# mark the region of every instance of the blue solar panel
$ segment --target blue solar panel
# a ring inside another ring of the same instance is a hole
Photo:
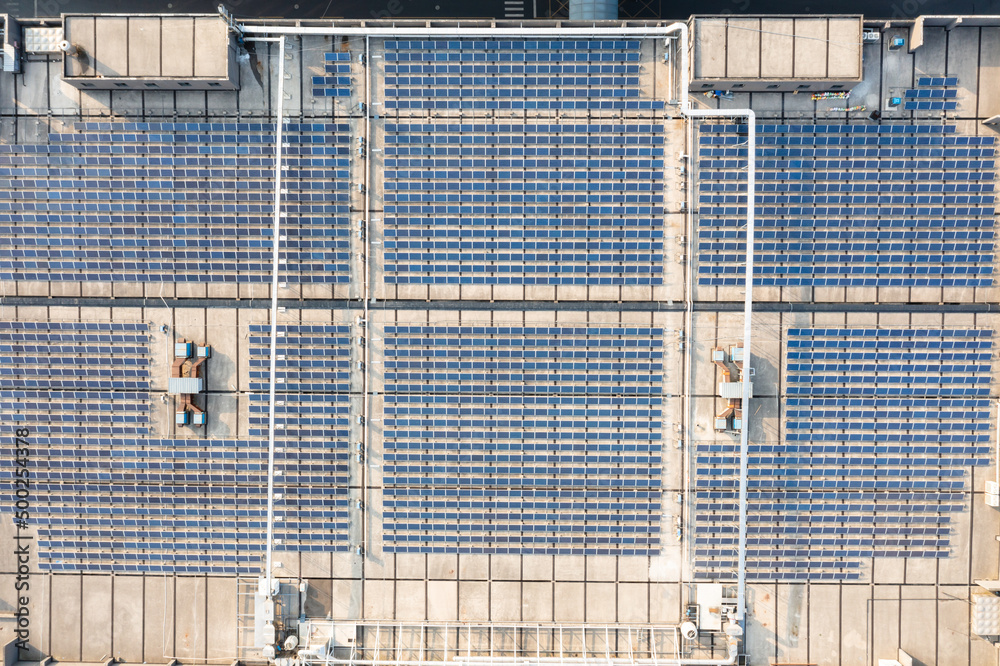
[[[935,86],[939,87],[944,86],[956,86],[958,83],[958,77],[919,77],[917,85],[923,87],[930,87]]]
[[[585,49],[563,48],[569,42],[516,40],[510,41],[457,40],[449,42],[415,41],[390,41],[386,43],[386,109],[664,109],[663,101],[643,99],[638,77],[640,70],[639,41],[600,41]]]
[[[507,124],[465,123],[386,123],[385,270],[388,284],[549,285],[661,285],[664,254],[662,222],[663,200],[662,170],[664,153],[661,125],[650,123],[550,123]]]
[[[340,52],[329,52],[324,54],[325,65],[324,70],[327,76],[312,76],[312,94],[316,97],[338,97],[351,98],[351,53],[344,51]]]
[[[661,125],[628,122],[611,124],[386,123],[385,275],[388,284],[647,286],[663,284],[662,183],[663,147]],[[386,42],[386,107],[390,109],[660,109],[662,101],[641,99],[638,40],[572,41],[404,40]],[[443,245],[441,237],[461,240]],[[544,239],[523,244],[521,238]]]

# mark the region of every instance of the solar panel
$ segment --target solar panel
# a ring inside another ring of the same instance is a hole
[[[546,123],[517,125],[490,123],[392,123],[386,125],[386,165],[393,167],[385,172],[385,280],[390,284],[561,285],[653,286],[663,284],[662,171],[664,153],[661,124],[648,123]]]

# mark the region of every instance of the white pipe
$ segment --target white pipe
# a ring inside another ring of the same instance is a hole
[[[369,37],[441,36],[464,37],[488,37],[525,35],[539,37],[591,36],[612,35],[642,37],[660,37],[681,31],[681,110],[687,109],[687,25],[681,21],[662,27],[602,27],[580,28],[533,27],[513,28],[411,27],[352,27],[273,26],[249,25],[240,27],[245,35],[319,35],[364,36],[367,75],[365,125],[365,192],[364,215],[365,255],[363,271],[363,301],[367,343],[370,332],[368,310],[371,299],[369,279],[370,263],[370,212],[369,207],[370,163],[368,155],[370,151],[371,77]],[[368,456],[368,343],[364,352],[364,392],[362,440],[362,454]],[[366,511],[362,508],[362,546],[365,542]],[[362,497],[365,493],[364,479],[362,475]]]
[[[370,27],[346,26],[313,27],[309,26],[241,26],[244,34],[348,36],[362,36],[369,37],[400,37],[423,36],[466,37],[529,36],[539,37],[592,36],[609,35],[656,38],[676,32],[681,32],[680,110],[686,117],[746,117],[749,125],[748,160],[748,180],[747,247],[744,339],[743,344],[748,364],[750,359],[753,261],[753,223],[755,163],[755,115],[751,109],[717,110],[689,110],[688,31],[686,23],[676,22],[667,26],[635,27],[519,27],[515,28],[493,27],[412,27],[374,26]],[[745,565],[747,472],[747,418],[749,403],[749,382],[744,380],[744,425],[741,434],[740,527],[737,616],[740,621],[744,618],[745,592]],[[736,653],[736,640],[730,640],[730,660],[675,660],[661,663],[692,664],[720,664],[735,663]],[[381,662],[353,660],[354,665],[376,664]],[[365,308],[367,326],[368,287],[366,283]],[[363,446],[367,447],[367,421],[366,417]],[[420,662],[419,666],[432,666],[437,662]],[[330,663],[349,663],[343,660],[330,660]],[[270,565],[270,538],[268,539],[268,559]],[[365,267],[367,281],[368,259],[366,254]],[[365,376],[367,399],[367,366]],[[407,662],[397,662],[402,666],[407,666]]]
[[[740,439],[739,522],[738,579],[737,592],[737,620],[742,622],[745,616],[746,582],[747,505],[748,499],[748,439],[750,410],[751,384],[748,371],[752,362],[751,350],[754,264],[754,252],[756,141],[755,114],[748,108],[746,112],[748,128],[747,167],[747,211],[744,322],[744,334],[743,338],[744,358],[743,371],[741,375],[743,388],[742,407],[742,425]]]
[[[686,24],[678,22],[667,27],[668,31],[678,30],[681,34],[681,112],[687,117],[746,117],[748,129],[747,160],[747,219],[745,261],[744,335],[743,334],[744,367],[749,369],[751,360],[752,308],[752,297],[754,257],[755,185],[756,157],[756,133],[755,114],[752,109],[703,109],[693,110],[689,108],[688,33]],[[746,370],[742,375],[743,385],[742,407],[743,419],[740,437],[739,523],[737,582],[737,618],[741,623],[745,616],[746,584],[746,560],[748,473],[748,422],[750,399],[750,382]],[[689,157],[689,178],[692,178],[696,146],[692,145]]]
[[[683,113],[689,117],[746,117],[748,128],[747,161],[747,223],[746,227],[744,323],[743,342],[744,355],[743,390],[742,402],[743,422],[740,434],[739,524],[737,582],[737,619],[742,621],[745,613],[745,573],[747,522],[748,424],[750,397],[750,383],[748,373],[751,361],[752,303],[755,195],[756,141],[755,113],[750,108],[742,109],[707,109],[687,110]]]
[[[668,58],[670,58],[668,68],[667,66],[668,82],[668,101],[673,99],[673,71],[675,67],[675,63],[669,54],[669,50],[672,45],[672,38],[667,40],[666,41],[664,47]]]
[[[688,27],[686,23],[682,22],[675,22],[663,28],[664,34],[671,34],[679,31],[681,36],[680,43],[681,58],[680,63],[680,80],[681,84],[680,97],[680,111],[686,115],[689,109],[689,96],[688,91],[689,83],[688,60]]]
[[[685,189],[686,213],[686,221],[685,230],[687,235],[686,258],[684,352],[684,379],[686,386],[683,397],[684,440],[682,444],[682,495],[683,505],[680,512],[683,520],[682,526],[685,530],[691,519],[690,484],[690,468],[691,454],[688,447],[694,442],[691,397],[694,391],[694,383],[692,375],[693,297],[693,281],[695,277],[693,264],[694,256],[695,229],[693,210],[693,162],[694,148],[692,123],[686,122],[686,142],[685,149],[688,156],[685,166],[688,185]],[[684,557],[680,579],[682,584],[685,582],[687,570],[690,566],[690,550],[691,540],[682,537],[682,545]]]
[[[530,666],[534,664],[561,664],[565,666],[582,666],[603,664],[609,666],[726,666],[735,664],[738,657],[737,640],[729,639],[727,648],[728,656],[724,658],[707,658],[703,659],[691,658],[632,659],[624,658],[545,658],[539,659],[532,657],[491,657],[487,656],[466,658],[456,657],[451,660],[433,660],[365,659],[336,658],[298,659],[300,665],[314,664],[360,666],[453,666],[457,663],[463,666]]]
[[[275,132],[275,153],[273,242],[271,297],[270,378],[269,397],[267,520],[266,539],[266,563],[267,595],[270,600],[273,584],[272,564],[273,554],[274,478],[275,430],[275,416],[277,324],[279,280],[279,251],[281,204],[283,128],[284,68],[285,36],[281,36],[279,43],[277,75],[278,84]]]
[[[692,125],[688,121],[686,133],[688,161],[685,168],[690,185],[685,191],[687,240],[686,247],[685,321],[684,340],[684,374],[688,389],[683,396],[682,416],[685,436],[682,445],[683,486],[682,491],[683,504],[680,508],[681,529],[686,531],[691,514],[689,496],[689,467],[690,456],[688,448],[694,440],[692,421],[690,410],[690,397],[693,390],[692,367],[693,295],[693,281],[695,276],[693,268],[693,247],[695,235],[692,192],[693,182],[694,147]],[[676,22],[664,28],[667,33],[680,32],[680,93],[679,102],[681,113],[687,116],[689,111],[687,58],[688,46],[688,28],[685,22]],[[684,557],[680,579],[684,582],[687,568],[690,562],[690,540],[686,538],[682,530],[682,546]],[[668,71],[672,75],[668,94],[673,95],[673,78],[672,73],[676,60],[672,57]]]
[[[454,665],[456,662],[466,666],[529,666],[533,664],[560,664],[564,666],[599,664],[606,664],[610,666],[668,666],[672,665],[681,666],[725,666],[731,664],[735,664],[738,653],[736,641],[729,641],[727,645],[728,656],[724,659],[720,658],[668,658],[662,659],[644,658],[640,659],[616,657],[586,657],[579,659],[561,657],[543,658],[529,657],[525,658],[481,657],[474,657],[464,658],[458,655],[451,661],[442,663]],[[425,665],[432,662],[420,662]],[[398,664],[403,662],[393,662]]]
[[[429,660],[369,659],[333,658],[327,657],[316,659],[298,659],[300,665],[312,664],[362,666],[453,666],[457,663],[463,666],[529,666],[533,664],[561,664],[565,666],[597,664],[604,664],[608,666],[728,666],[736,663],[738,656],[738,641],[731,636],[727,638],[727,658],[669,658],[647,659],[615,658],[565,658],[561,657],[547,658],[525,657],[457,656],[450,660]]]
[[[381,26],[362,27],[356,26],[275,26],[245,25],[241,27],[245,34],[346,36],[361,36],[393,38],[434,36],[449,37],[495,37],[499,36],[566,37],[608,36],[647,37],[657,38],[674,32],[683,25],[686,45],[687,24],[675,23],[667,26],[621,27],[555,27],[551,26],[537,27],[527,26],[514,28],[502,27],[403,27]],[[686,53],[681,57],[686,62]]]

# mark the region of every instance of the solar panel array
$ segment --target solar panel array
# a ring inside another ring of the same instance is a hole
[[[957,92],[956,88],[958,81],[957,77],[920,77],[916,88],[906,90],[904,94],[903,110],[929,110],[952,111],[957,109]]]
[[[274,202],[274,124],[256,123],[82,122],[71,132],[50,134],[47,144],[0,145],[0,279],[22,281],[216,283],[270,283]],[[349,126],[329,123],[287,123],[285,136],[284,206],[282,280],[293,284],[350,282],[348,210]]]
[[[275,492],[282,496],[275,502],[276,527],[275,536],[281,540],[280,549],[329,552],[348,550],[348,519],[349,453],[351,330],[350,325],[312,324],[281,324],[278,330],[275,411],[275,468],[279,474],[275,479]],[[250,329],[250,406],[249,435],[268,438],[270,371],[270,324],[251,324]],[[266,474],[259,481],[266,485]]]
[[[14,461],[14,429],[26,428],[30,481],[30,521],[38,527],[39,566],[42,571],[194,572],[251,570],[239,564],[251,558],[239,528],[252,526],[251,517],[242,514],[253,501],[246,497],[245,471],[255,469],[254,453],[241,446],[238,463],[235,443],[154,439],[150,434],[149,326],[144,323],[36,322],[0,322],[0,347],[3,351],[2,408],[8,417],[0,428],[6,435],[0,454]],[[5,496],[12,491],[13,465],[0,470]],[[5,504],[14,506],[12,497]]]
[[[663,125],[617,120],[613,123],[385,123],[385,280],[387,284],[526,285],[659,285],[663,283],[663,190],[664,147]]]
[[[748,550],[748,576],[756,580],[847,580],[860,578],[863,559],[877,557],[943,558],[951,553],[950,516],[965,507],[970,489],[966,479],[972,467],[988,464],[991,450],[989,412],[993,331],[980,329],[822,328],[788,330],[783,441],[750,443]],[[735,569],[739,454],[738,443],[697,444],[695,565],[704,579]]]
[[[317,97],[351,97],[351,63],[351,56],[349,52],[331,52],[324,54],[324,65],[325,75],[312,77],[313,95]]]
[[[39,567],[44,571],[252,574],[260,570],[267,501],[262,479],[266,479],[267,443],[259,440],[116,438],[113,445],[102,439],[42,441],[35,437],[33,459],[46,468],[32,470],[34,499],[31,512],[39,533]]]
[[[664,101],[651,99],[640,84],[641,41],[637,40],[487,40],[460,39],[456,40],[385,41],[385,81],[386,109],[419,110],[467,109],[582,110],[657,110],[665,108]]]
[[[665,126],[642,64],[642,40],[456,40],[386,40],[384,55],[384,150],[383,279],[390,285],[653,286],[664,284]],[[384,552],[611,555],[658,555],[662,515],[664,330],[630,325],[396,325],[384,327],[383,536]],[[871,557],[941,558],[950,552],[950,517],[966,505],[968,469],[988,463],[992,330],[790,329],[782,440],[751,443],[749,574],[755,580],[854,580]],[[43,571],[258,573],[266,519],[270,325],[250,326],[249,426],[246,439],[156,438],[150,431],[149,334],[145,323],[0,322],[0,389],[9,443],[20,426],[31,430],[33,513]],[[40,144],[0,145],[0,281],[266,283],[271,281],[275,137],[273,122],[82,122]],[[950,124],[762,124],[758,128],[757,284],[763,286],[985,287],[993,284],[995,138],[960,135]],[[348,550],[353,329],[347,324],[281,324],[277,353],[275,533],[279,550],[330,552]],[[350,283],[350,124],[285,123],[281,279],[290,283]],[[698,280],[704,286],[738,286],[743,282],[746,126],[708,122],[698,128]],[[694,564],[700,580],[728,576],[735,568],[739,447],[732,442],[694,442]],[[955,110],[957,78],[923,77],[903,95],[906,110]],[[325,53],[323,75],[312,77],[313,97],[351,97],[351,53]],[[12,443],[0,455],[16,458]]]
[[[38,526],[40,567],[47,571],[114,571],[118,572],[251,573],[258,571],[266,527],[267,487],[267,409],[269,325],[251,326],[250,439],[157,438],[149,432],[149,325],[142,323],[0,322],[0,342],[4,363],[0,391],[4,410],[13,417],[2,428],[11,435],[2,453],[14,459],[14,430],[29,428],[32,523]],[[277,402],[275,538],[279,549],[328,552],[347,549],[347,518],[350,331],[348,326],[282,325],[279,348],[279,386]],[[5,496],[13,491],[13,466],[0,471]]]
[[[659,548],[661,486],[663,331],[657,328],[617,326],[534,327],[528,326],[412,326],[385,326],[384,448],[384,548],[385,552],[552,554],[655,554]]]
[[[758,178],[756,216],[755,286],[924,287],[983,287],[993,285],[995,138],[959,135],[951,125],[789,125],[758,125]],[[708,124],[701,127],[699,145],[698,278],[700,285],[729,286],[742,284],[745,253],[746,126]]]

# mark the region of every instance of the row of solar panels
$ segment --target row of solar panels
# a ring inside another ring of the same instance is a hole
[[[791,180],[807,178],[810,171],[830,169],[839,170],[843,179],[850,179],[850,172],[860,171],[867,178],[874,178],[876,174],[887,177],[894,171],[899,170],[907,172],[915,176],[924,170],[934,170],[939,173],[944,174],[946,168],[951,175],[955,172],[978,173],[978,179],[991,180],[994,175],[982,171],[991,170],[995,167],[995,160],[933,159],[928,160],[892,159],[869,160],[863,159],[831,160],[765,159],[758,161],[757,167],[762,170],[762,179],[770,179],[769,170],[777,170],[776,177],[785,174],[784,178]],[[745,160],[723,159],[703,159],[698,162],[700,169],[736,169],[745,167]],[[950,178],[950,175],[943,175],[942,180]]]
[[[816,193],[839,192],[905,193],[950,192],[968,193],[993,192],[995,188],[994,183],[988,182],[976,183],[920,182],[906,183],[884,182],[871,183],[867,182],[857,183],[847,182],[821,183],[797,181],[761,184],[756,191],[763,192],[797,192]],[[723,183],[702,182],[698,189],[703,192],[745,192],[745,186],[735,183]],[[505,172],[496,172],[498,177]],[[567,172],[571,177],[574,172]]]
[[[463,109],[502,110],[662,110],[666,104],[660,101],[626,100],[622,101],[602,100],[575,101],[545,100],[493,100],[485,99],[479,100],[459,99],[447,100],[413,99],[411,100],[388,100],[384,103],[387,109],[410,110],[459,110]]]
[[[471,149],[485,155],[497,154],[494,162],[509,168],[513,179],[522,180],[537,155],[576,154],[624,157],[662,154],[662,149],[631,146],[662,144],[661,124],[631,122],[614,125],[603,123],[529,123],[525,125],[474,123],[386,123],[387,158],[398,164],[396,157],[416,151],[421,172],[386,171],[386,219],[387,239],[406,238],[406,242],[387,241],[386,249],[431,249],[435,238],[470,237],[468,229],[493,220],[477,220],[475,207],[443,208],[433,203],[495,201],[501,204],[493,213],[535,215],[542,212],[527,195],[510,195],[511,202],[523,202],[521,207],[502,206],[507,195],[459,194],[468,189],[485,191],[486,183],[478,184],[468,181],[469,171],[463,171],[461,179],[430,168],[431,154],[447,154],[450,149],[437,145],[464,142],[485,146]],[[472,253],[422,252],[387,252],[385,270],[388,284],[660,284],[662,256],[653,253],[580,255],[564,252],[571,247],[561,244],[562,255],[512,254],[505,259]],[[569,182],[582,195],[548,194],[546,200],[577,198],[599,205],[648,200],[645,195],[611,195],[598,192],[635,190],[641,184],[631,179],[640,176],[651,181],[649,191],[658,190],[659,175],[653,171],[625,174],[620,170],[635,159],[610,161],[614,171],[583,171],[588,183],[569,181],[564,173],[557,173],[564,190]],[[548,225],[579,225],[568,217],[585,211],[552,206],[547,208],[561,217],[547,220]],[[586,214],[634,215],[630,206],[587,209]],[[655,209],[636,208],[634,212],[644,215],[633,224],[656,228]],[[465,213],[462,218],[441,220],[431,226],[425,215]],[[546,237],[560,238],[568,235],[554,228]],[[475,166],[476,160],[461,160],[460,167]],[[604,148],[609,143],[621,143],[624,148]],[[538,218],[530,217],[524,223],[535,224]],[[421,182],[412,182],[412,176],[421,176]],[[487,143],[498,144],[496,148],[485,147]],[[495,184],[498,192],[506,187]],[[481,164],[489,168],[490,159]],[[524,133],[538,133],[536,138]]]
[[[908,158],[931,157],[945,158],[992,157],[996,154],[992,145],[984,148],[920,147],[900,148],[896,147],[860,148],[837,148],[815,147],[791,148],[758,148],[756,153],[758,157],[766,158],[771,157],[801,158],[822,157],[851,157]],[[746,157],[746,148],[712,148],[699,148],[699,157]]]
[[[565,62],[550,65],[540,64],[501,64],[505,61],[489,61],[494,64],[488,64],[484,61],[480,64],[455,63],[447,64],[433,64],[425,61],[418,64],[388,64],[384,65],[386,74],[423,74],[446,75],[527,75],[531,76],[548,75],[633,75],[642,72],[641,66],[637,64],[596,64],[592,61],[575,61],[571,63]]]
[[[913,146],[935,146],[994,145],[993,138],[984,136],[967,136],[952,134],[945,135],[931,134],[913,134],[900,136],[889,134],[847,133],[828,136],[823,136],[818,135],[770,134],[763,134],[755,142],[757,146],[791,145],[813,145],[817,146],[840,145]],[[746,136],[739,134],[717,134],[706,133],[699,138],[699,145],[740,145],[747,142]]]
[[[812,134],[842,133],[853,134],[957,134],[957,127],[952,124],[919,124],[886,122],[875,124],[856,124],[852,123],[826,124],[821,121],[817,123],[787,124],[758,124],[754,126],[758,135],[799,133]],[[746,134],[748,130],[747,124],[717,123],[708,121],[700,125],[698,131],[702,133],[733,133]]]

